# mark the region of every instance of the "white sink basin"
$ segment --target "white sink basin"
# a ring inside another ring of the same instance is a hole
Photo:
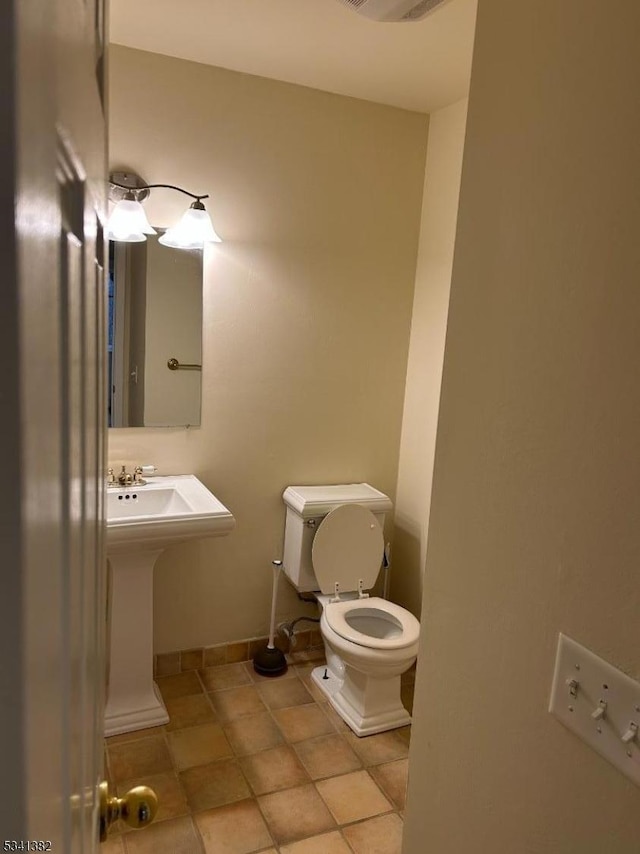
[[[222,536],[229,533],[235,525],[235,519],[228,509],[193,475],[182,475],[150,478],[146,485],[112,488],[107,491],[107,552],[111,554],[137,548],[163,549],[171,544],[194,538]]]

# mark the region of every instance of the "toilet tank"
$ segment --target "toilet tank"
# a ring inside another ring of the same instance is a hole
[[[312,566],[312,546],[315,533],[322,520],[330,511],[343,504],[360,504],[372,512],[383,529],[385,515],[393,506],[388,496],[366,483],[320,486],[289,486],[283,493],[286,511],[283,563],[284,572],[299,592],[318,591],[319,587]]]

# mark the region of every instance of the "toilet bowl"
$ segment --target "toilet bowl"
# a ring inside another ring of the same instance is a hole
[[[420,626],[418,620],[409,612],[399,606],[377,597],[331,602],[330,597],[319,595],[318,600],[322,608],[320,627],[327,655],[327,666],[315,668],[312,672],[312,680],[328,698],[331,704],[355,733],[360,736],[368,735],[411,724],[411,717],[401,702],[401,675],[413,665],[417,657]]]
[[[310,561],[303,563],[298,554],[304,551],[305,532],[296,527],[298,519],[293,519],[288,544],[285,530],[285,570],[289,576],[301,577],[301,566],[308,575],[311,568],[321,614],[320,629],[325,646],[327,665],[312,670],[312,679],[341,717],[359,737],[409,725],[411,718],[401,701],[401,675],[413,665],[417,656],[420,627],[419,621],[405,609],[380,597],[370,597],[366,591],[374,587],[382,562],[384,540],[380,521],[372,511],[356,501],[343,503],[349,487],[327,487],[322,495],[325,503],[331,495],[330,489],[339,490],[343,502],[312,522],[313,535],[310,541]],[[379,508],[377,496],[388,499],[366,484],[351,486],[352,493],[370,501],[372,508]],[[296,490],[288,505],[296,509],[315,496],[302,493],[321,488],[291,487],[285,493]],[[376,494],[369,497],[363,487]]]

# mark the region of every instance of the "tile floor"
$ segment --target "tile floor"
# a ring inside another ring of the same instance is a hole
[[[324,660],[321,650],[293,653],[287,674],[277,678],[263,678],[254,672],[251,662],[220,665],[156,679],[171,717],[169,725],[108,738],[106,750],[107,776],[119,795],[136,784],[150,785],[158,793],[160,808],[154,824],[143,830],[130,830],[119,822],[102,848],[102,854],[277,854],[400,854],[410,727],[363,738],[355,737],[311,682],[310,671]],[[413,698],[412,672],[403,679],[403,700],[409,709]]]

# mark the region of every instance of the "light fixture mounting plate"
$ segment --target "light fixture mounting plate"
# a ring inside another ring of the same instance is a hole
[[[109,199],[114,202],[122,201],[129,189],[136,191],[137,200],[141,202],[147,198],[150,192],[147,188],[147,183],[138,175],[134,172],[130,171],[118,171],[110,173],[109,179],[110,181],[109,195]],[[115,184],[124,185],[123,187],[119,186],[115,186]]]

